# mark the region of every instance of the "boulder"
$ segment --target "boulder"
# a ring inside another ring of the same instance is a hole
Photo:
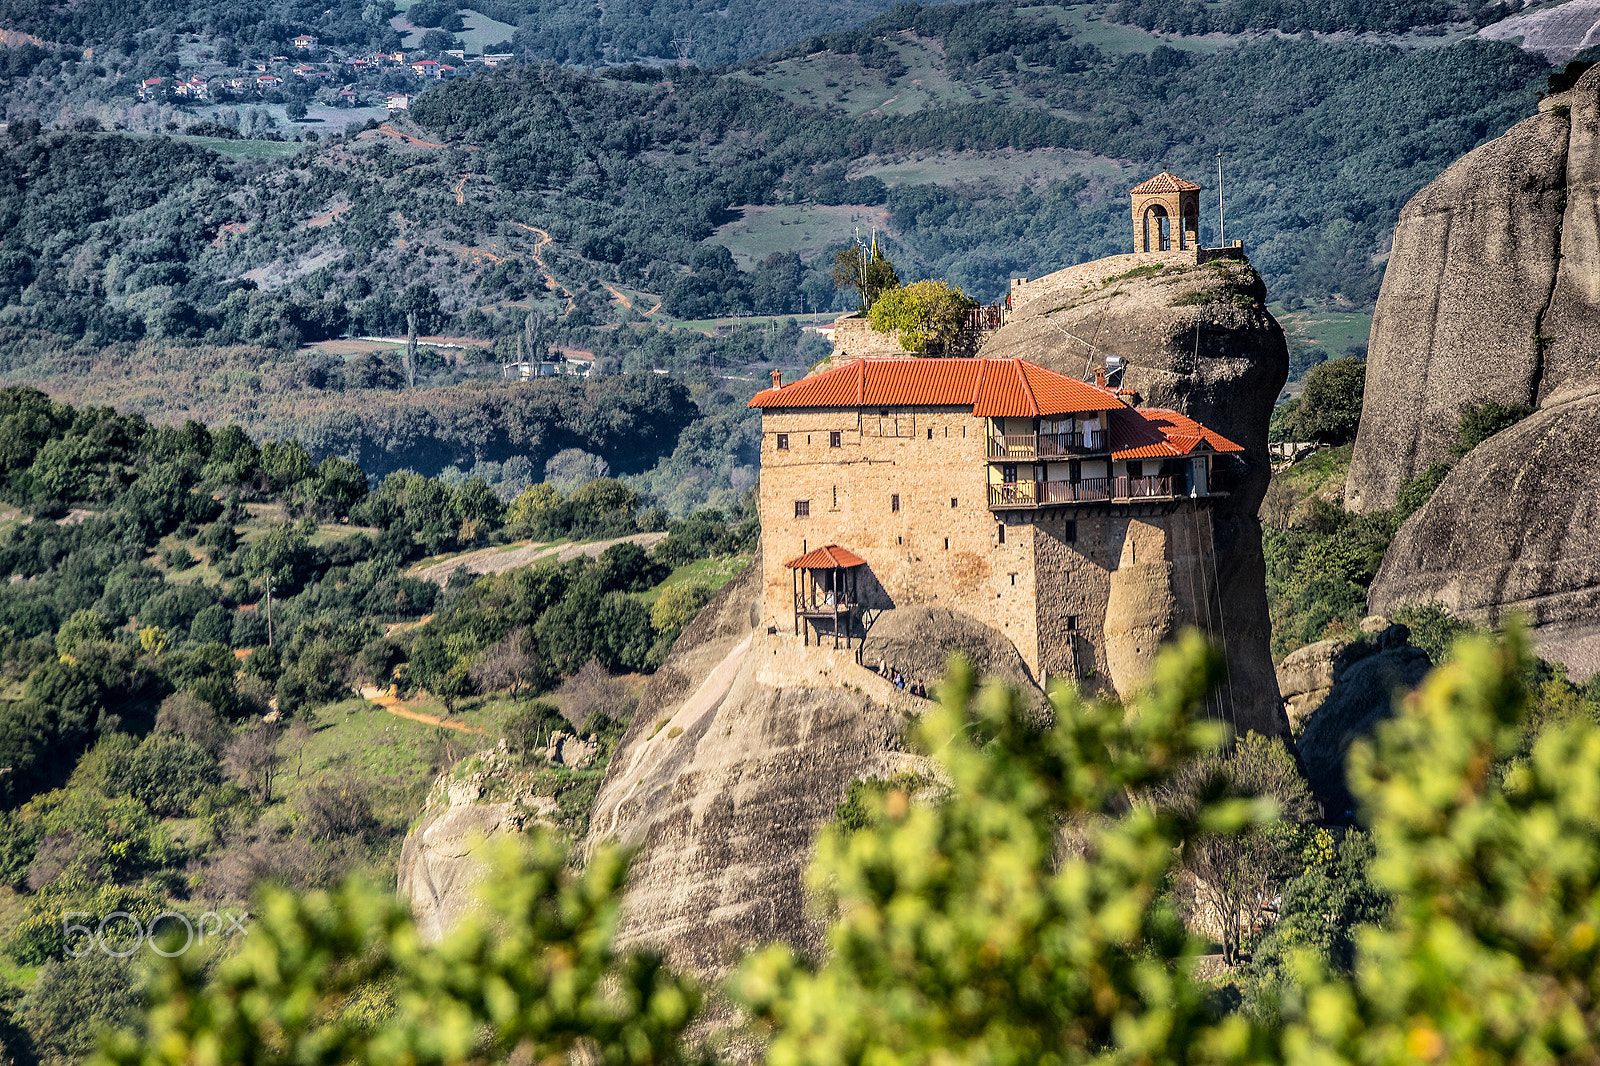
[[[1265,307],[1265,287],[1248,262],[1224,259],[1198,265],[1175,256],[1165,264],[1148,262],[1149,257],[1124,256],[1071,268],[1029,283],[1004,324],[978,353],[989,358],[1021,358],[1082,379],[1115,356],[1125,368],[1122,383],[1138,392],[1147,406],[1176,409],[1246,447],[1242,477],[1211,504],[1220,615],[1212,630],[1227,648],[1239,727],[1271,735],[1288,732],[1269,650],[1270,633],[1258,511],[1270,480],[1271,462],[1266,436],[1270,413],[1287,376],[1287,349],[1282,329]],[[1153,578],[1126,576],[1117,615],[1126,639],[1107,649],[1109,660],[1136,673],[1171,621],[1167,604],[1154,602],[1148,618],[1138,608],[1136,584]]]
[[[1380,723],[1392,716],[1397,695],[1415,688],[1432,666],[1426,654],[1404,644],[1367,654],[1340,669],[1326,697],[1308,719],[1296,743],[1313,793],[1322,804],[1326,817],[1338,823],[1353,815],[1355,804],[1346,782],[1345,765],[1350,746],[1359,738],[1370,735]]]
[[[1600,417],[1600,395],[1544,409],[1491,438],[1460,461],[1427,502],[1398,531],[1368,592],[1371,609],[1386,612],[1404,604],[1437,603],[1461,618],[1483,625],[1496,625],[1516,614],[1528,623],[1541,656],[1567,664],[1571,677],[1581,680],[1600,670],[1600,467],[1592,461],[1588,438]]]
[[[1361,622],[1362,639],[1332,638],[1307,645],[1288,654],[1277,666],[1278,683],[1285,702],[1285,711],[1293,731],[1299,733],[1312,715],[1323,705],[1341,679],[1353,664],[1373,654],[1403,648],[1409,641],[1410,629],[1380,616],[1370,616]]]
[[[422,818],[404,839],[397,875],[397,891],[409,904],[423,940],[436,943],[467,915],[480,907],[479,888],[486,870],[484,848],[492,841],[506,834],[517,834],[534,821],[549,822],[558,810],[553,798],[533,794],[527,776],[515,768],[503,742],[497,751],[467,757],[466,764],[446,771],[436,779],[426,799]]]
[[[546,751],[546,757],[551,764],[576,769],[583,769],[591,765],[598,754],[599,746],[597,740],[592,736],[584,739],[565,732],[558,731],[552,735]]]
[[[1600,87],[1599,67],[1550,107],[1458,160],[1410,201],[1400,214],[1370,336],[1365,402],[1346,492],[1346,507],[1364,512],[1393,507],[1401,483],[1451,455],[1463,409],[1490,400],[1533,407],[1563,403],[1600,390]]]

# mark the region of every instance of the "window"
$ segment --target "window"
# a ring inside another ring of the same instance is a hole
[[[810,513],[810,500],[795,500],[795,518],[808,518]]]
[[[1064,528],[1064,538],[1067,543],[1075,543],[1077,539],[1077,529],[1075,521],[1066,521]]]
[[[997,526],[997,543],[1004,544],[1006,538],[1005,525],[1002,523]]]
[[[1143,464],[1139,461],[1129,461],[1127,465],[1127,476],[1130,478],[1139,478],[1143,477]]]
[[[837,448],[841,447],[842,439],[842,435],[840,431],[831,431],[829,435],[829,443],[831,448]]]
[[[1010,573],[1009,576],[1011,585],[1015,586],[1016,584],[1017,573]]]
[[[949,539],[947,536],[944,540],[944,549],[947,550],[949,549]]]
[[[1077,616],[1067,616],[1065,622],[1065,627],[1068,632],[1075,632],[1077,628]]]
[[[929,427],[927,430],[927,439],[930,440],[934,439],[934,435],[933,428]]]
[[[900,510],[900,496],[897,494],[891,494],[891,513],[898,513]]]
[[[838,508],[838,493],[837,486],[832,486],[832,509],[837,510]]]
[[[780,433],[776,435],[776,446],[777,450],[789,450],[789,438],[787,433]]]
[[[951,508],[955,510],[958,506],[958,498],[951,498]]]

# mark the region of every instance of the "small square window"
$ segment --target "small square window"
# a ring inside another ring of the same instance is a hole
[[[810,500],[795,500],[795,518],[805,518],[809,517],[810,511]]]
[[[831,448],[837,448],[841,447],[842,441],[842,435],[840,431],[831,431],[829,436],[830,438],[829,442]]]
[[[897,513],[900,511],[900,496],[897,494],[891,494],[891,513]]]
[[[952,509],[956,509],[958,506],[958,498],[951,498],[950,504]]]
[[[779,450],[789,450],[789,436],[785,433],[780,433],[776,435],[776,448]]]

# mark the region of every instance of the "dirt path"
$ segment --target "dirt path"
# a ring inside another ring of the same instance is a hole
[[[532,257],[546,280],[546,288],[559,292],[567,297],[568,305],[563,314],[564,318],[577,308],[574,294],[557,280],[541,255],[543,248],[550,244],[553,240],[547,232],[539,228],[519,222],[513,224],[535,234],[537,238]]]
[[[465,200],[464,187],[469,178],[472,176],[471,171],[463,174],[453,188],[453,191],[458,205],[463,205]]]
[[[460,722],[409,710],[391,691],[384,692],[372,687],[365,687],[359,690],[362,697],[381,707],[389,713],[398,717],[474,734],[482,735],[485,731],[480,728],[472,727]]]
[[[632,300],[621,291],[607,282],[601,281],[600,284],[618,300],[624,308],[632,310],[634,306]]]
[[[445,148],[444,144],[428,142],[397,130],[391,125],[385,124],[380,126],[377,132],[397,139],[406,144],[414,146],[430,148]]]
[[[408,571],[406,575],[445,585],[458,567],[464,566],[471,572],[477,574],[503,573],[509,570],[547,560],[567,562],[582,555],[595,559],[608,548],[617,544],[631,542],[648,550],[667,536],[664,532],[638,534],[602,541],[553,545],[540,542],[529,542],[516,546],[481,549],[435,563],[415,566]]]

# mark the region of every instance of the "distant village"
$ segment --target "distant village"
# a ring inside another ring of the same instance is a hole
[[[315,35],[299,35],[290,41],[290,54],[275,56],[244,68],[229,68],[217,63],[212,71],[199,70],[186,76],[147,78],[138,87],[139,100],[149,102],[185,101],[206,104],[254,101],[281,102],[286,95],[298,99],[306,94],[292,90],[297,83],[314,85],[314,95],[326,105],[352,108],[386,106],[390,113],[408,109],[414,95],[396,86],[396,75],[421,84],[448,80],[513,61],[512,53],[476,55],[469,58],[463,48],[433,53],[419,50],[349,54],[335,48],[323,46]]]

